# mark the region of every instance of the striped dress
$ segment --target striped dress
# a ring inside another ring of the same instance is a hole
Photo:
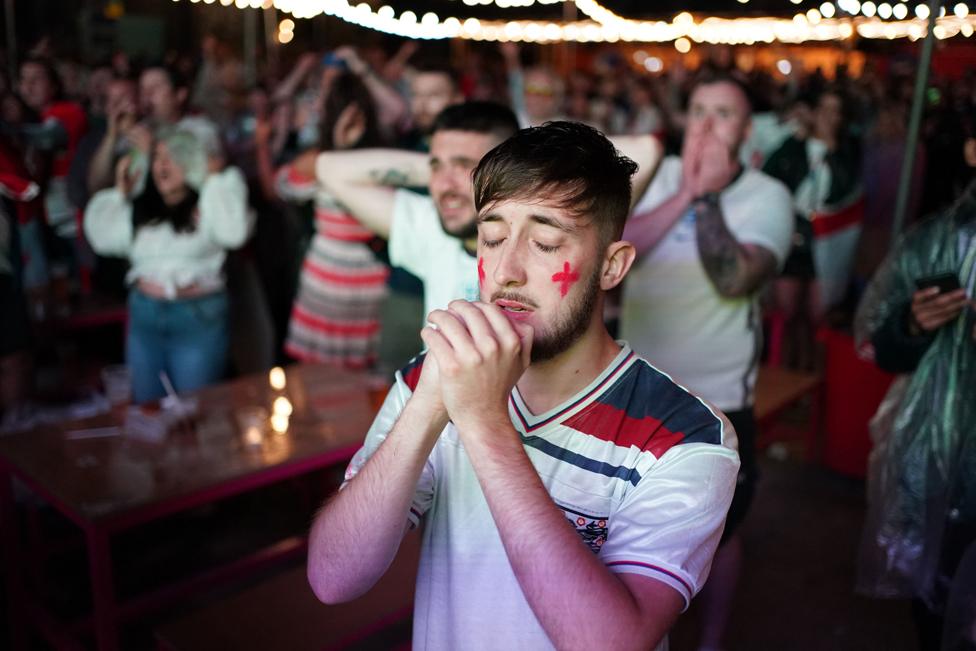
[[[375,363],[380,330],[379,312],[386,295],[386,281],[389,271],[368,245],[374,236],[351,216],[311,178],[302,175],[290,166],[285,166],[276,175],[276,185],[279,196],[291,201],[300,202],[315,199],[315,234],[304,259],[297,295],[293,306],[285,348],[289,355],[301,361],[318,362],[353,368],[369,367]]]

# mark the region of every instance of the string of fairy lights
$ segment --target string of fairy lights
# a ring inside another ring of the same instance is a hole
[[[925,4],[915,4],[913,8],[903,1],[876,3],[872,0],[838,0],[800,11],[791,18],[697,16],[683,11],[669,20],[637,20],[620,16],[593,0],[575,0],[576,9],[588,19],[572,21],[516,20],[483,20],[450,16],[443,19],[432,11],[419,16],[409,9],[398,14],[389,4],[375,9],[365,2],[353,4],[348,0],[172,0],[248,8],[274,8],[298,20],[326,14],[366,28],[411,39],[434,39],[457,38],[482,41],[547,43],[568,42],[600,42],[673,43],[680,53],[690,51],[693,43],[721,44],[788,43],[845,40],[856,36],[869,39],[920,39],[926,34],[929,7]],[[942,6],[933,35],[942,40],[958,35],[973,36],[976,20],[964,2],[957,2],[949,10]],[[450,0],[452,7],[494,4],[498,8],[518,8],[541,4],[553,4],[574,0]],[[288,17],[279,28],[279,42],[285,43],[291,40],[295,23]],[[803,4],[804,0],[788,0],[795,5]],[[737,0],[746,5],[750,0]]]

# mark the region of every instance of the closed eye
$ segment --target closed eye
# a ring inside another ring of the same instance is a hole
[[[502,240],[498,239],[494,240],[482,239],[482,244],[484,247],[489,249],[497,247],[501,244]]]
[[[536,247],[541,251],[547,253],[552,253],[557,251],[561,247],[558,245],[547,245],[540,242],[535,242]]]

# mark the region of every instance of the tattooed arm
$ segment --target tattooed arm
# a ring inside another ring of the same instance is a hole
[[[696,234],[698,251],[706,273],[718,292],[724,297],[737,297],[749,295],[776,273],[776,258],[772,252],[759,245],[739,243],[727,227],[716,195],[711,199],[698,199],[692,203],[696,212]]]
[[[423,154],[391,149],[364,149],[348,151],[332,151],[319,154],[316,160],[315,171],[319,183],[361,223],[381,237],[388,238],[393,215],[395,187],[408,186],[413,187],[426,186],[429,180],[428,157]]]

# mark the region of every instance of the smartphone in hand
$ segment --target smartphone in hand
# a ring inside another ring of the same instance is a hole
[[[922,290],[931,287],[938,287],[940,293],[947,293],[960,289],[961,285],[956,273],[951,272],[915,278],[915,283],[918,290]]]

